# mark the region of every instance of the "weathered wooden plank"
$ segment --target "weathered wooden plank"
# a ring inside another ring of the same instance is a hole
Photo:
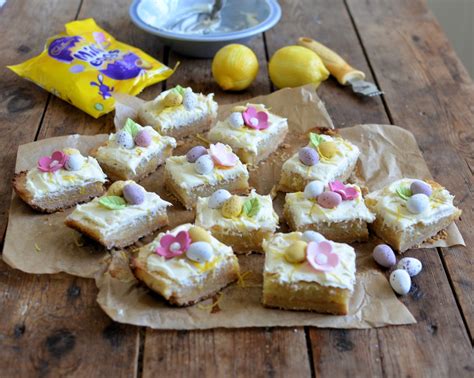
[[[158,371],[178,376],[187,375],[198,376],[288,376],[294,374],[298,376],[310,376],[310,369],[304,329],[300,327],[295,329],[260,329],[226,330],[220,329],[192,332],[172,331],[166,332],[147,329],[145,343],[143,367],[143,376],[153,376]],[[210,59],[192,59],[177,55],[171,52],[169,60],[172,67],[179,60],[182,64],[178,72],[167,81],[168,88],[178,84],[191,87],[195,90],[205,93],[214,92],[219,103],[229,103],[270,92],[263,40],[261,36],[250,43],[259,60],[260,70],[256,80],[248,90],[234,93],[222,91],[212,79]]]
[[[249,329],[231,330],[219,329],[207,331],[163,331],[157,332],[148,330],[145,344],[143,378],[155,377],[158,372],[163,376],[214,377],[262,377],[266,376],[275,377],[307,377],[311,376],[308,362],[305,336],[303,328],[289,329],[270,328],[266,329]]]
[[[474,138],[472,126],[474,122],[474,111],[472,105],[474,97],[474,84],[454,52],[439,25],[423,1],[384,2],[380,1],[368,1],[363,4],[350,0],[348,3],[363,42],[369,56],[375,73],[385,93],[385,99],[394,123],[403,125],[414,133],[435,178],[456,195],[456,201],[463,210],[462,220],[458,224],[468,247],[443,249],[442,255],[472,339],[474,332],[474,306],[472,274],[474,259],[470,246],[474,243],[473,223],[474,219],[473,171],[474,151],[472,147]]]
[[[307,0],[298,2],[288,1],[280,2],[283,12],[282,20],[275,28],[265,34],[270,57],[278,48],[294,43],[301,36],[308,36],[328,45],[347,59],[356,67],[368,73],[368,80],[372,80],[365,57],[356,35],[348,13],[343,1],[322,1]],[[326,330],[310,328],[309,333],[311,342],[313,362],[316,373],[322,376],[331,376],[335,371],[339,375],[351,375],[356,370],[360,376],[381,376],[381,358],[376,330],[349,331],[345,330]],[[350,88],[342,88],[335,79],[331,78],[322,84],[318,91],[338,127],[351,126],[355,124],[371,122],[380,123],[390,123],[380,99],[366,99],[358,97],[352,94]]]
[[[112,321],[96,304],[96,287],[91,281],[64,275],[29,275],[12,269],[0,260],[0,288],[2,292],[0,318],[0,375],[5,377],[58,376],[118,376],[129,377],[135,375],[138,352],[138,335],[136,327],[121,325]]]
[[[48,98],[48,93],[35,85],[21,78],[4,66],[18,64],[42,52],[45,40],[50,36],[62,30],[62,25],[76,15],[80,1],[76,0],[69,1],[53,0],[49,1],[25,0],[7,1],[0,9],[2,21],[0,28],[2,35],[0,42],[0,64],[2,72],[2,94],[0,102],[0,125],[2,138],[0,140],[0,165],[3,179],[0,183],[0,197],[6,199],[10,198],[11,192],[11,180],[13,176],[16,153],[18,145],[32,141],[36,135]],[[9,200],[2,200],[0,204],[0,241],[3,241],[8,217]],[[23,31],[35,31],[32,33]]]

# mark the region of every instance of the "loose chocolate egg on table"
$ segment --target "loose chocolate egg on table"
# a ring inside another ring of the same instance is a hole
[[[123,130],[116,132],[116,143],[120,146],[127,149],[132,149],[134,146],[134,142],[133,138],[130,133],[124,130]]]
[[[319,205],[324,208],[331,209],[336,208],[342,201],[342,197],[338,193],[332,192],[325,192],[320,195],[319,195],[317,200]]]
[[[429,204],[429,198],[427,195],[423,194],[419,193],[421,194],[416,194],[411,196],[407,201],[406,205],[408,210],[412,213],[414,214],[418,214],[422,213],[428,208]]]
[[[392,287],[395,292],[401,295],[406,295],[410,291],[411,285],[411,279],[407,271],[403,269],[395,269],[390,275],[389,281]]]
[[[216,191],[210,196],[208,203],[209,208],[216,209],[221,208],[226,201],[231,197],[231,193],[224,189],[220,189]]]
[[[151,144],[152,140],[150,133],[146,130],[140,130],[136,135],[134,139],[135,144],[140,147],[147,147]]]
[[[186,253],[186,257],[191,260],[196,262],[201,263],[207,262],[211,260],[213,256],[213,251],[212,246],[207,242],[201,241],[191,243]]]
[[[309,147],[304,147],[299,150],[298,155],[299,159],[304,165],[308,166],[312,166],[318,163],[319,159],[319,156],[317,152],[313,148]]]
[[[128,203],[132,205],[138,205],[144,202],[145,198],[145,190],[140,185],[133,183],[129,183],[131,184],[126,184],[123,188],[123,196],[127,202]]]
[[[410,189],[413,195],[416,194],[424,194],[429,197],[432,193],[432,187],[427,183],[423,181],[419,180],[414,180],[410,186]]]
[[[83,165],[85,160],[83,156],[79,154],[72,154],[74,155],[69,155],[65,165],[66,170],[71,171],[77,171],[81,169]]]
[[[302,237],[304,241],[309,242],[313,241],[314,242],[320,242],[326,240],[324,236],[321,234],[317,232],[310,230],[306,230],[308,231],[304,231]]]
[[[373,253],[373,257],[376,262],[380,265],[386,268],[389,268],[396,264],[396,257],[391,247],[386,244],[379,244],[374,248]]]
[[[320,194],[324,192],[324,183],[320,181],[314,180],[316,181],[312,181],[305,186],[304,193],[304,197],[307,199],[312,199],[317,198]]]
[[[187,151],[186,158],[189,163],[193,163],[200,157],[207,154],[208,152],[206,148],[202,146],[194,146],[196,147],[192,147],[188,152]]]
[[[212,158],[208,155],[203,155],[198,158],[195,163],[195,168],[196,172],[203,175],[206,174],[211,173],[214,168],[214,164]]]
[[[406,270],[410,277],[413,277],[420,273],[422,269],[422,265],[421,261],[415,258],[411,257],[405,257],[400,260],[397,265],[397,268]]]

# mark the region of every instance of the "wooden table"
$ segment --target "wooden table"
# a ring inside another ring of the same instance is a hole
[[[439,25],[422,0],[315,0],[281,1],[284,16],[276,27],[253,41],[251,46],[259,57],[261,66],[258,78],[247,92],[232,94],[221,91],[211,78],[210,61],[185,59],[158,45],[155,39],[135,27],[128,18],[128,0],[103,1],[83,0],[8,0],[0,10],[2,84],[0,112],[2,137],[0,141],[1,171],[4,178],[0,183],[0,234],[5,234],[11,191],[10,185],[18,145],[39,139],[74,133],[93,134],[112,131],[112,114],[97,120],[4,69],[5,65],[21,62],[39,53],[48,37],[63,30],[63,24],[71,20],[92,17],[118,39],[139,47],[171,66],[179,59],[182,67],[165,83],[147,89],[141,97],[151,99],[164,89],[179,83],[204,92],[214,92],[219,103],[227,103],[273,91],[267,72],[267,60],[279,47],[295,43],[297,37],[305,35],[316,38],[342,53],[352,64],[368,73],[368,78],[375,81],[386,94],[381,98],[361,99],[330,79],[318,90],[338,128],[361,123],[398,124],[414,133],[435,178],[452,190],[464,212],[458,225],[467,243],[467,248],[434,249],[409,252],[423,261],[424,271],[415,281],[414,290],[402,300],[418,320],[416,325],[352,331],[319,329],[308,327],[196,331],[158,331],[115,323],[102,312],[95,300],[97,290],[93,281],[65,275],[28,275],[12,269],[0,261],[0,376],[220,376],[396,376],[474,376],[473,340],[474,326],[473,274],[474,212],[473,186],[474,156],[474,87],[471,79],[451,47]]]

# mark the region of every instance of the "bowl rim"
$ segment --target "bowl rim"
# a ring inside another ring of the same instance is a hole
[[[265,0],[270,10],[268,17],[259,24],[249,28],[237,31],[220,33],[215,35],[184,34],[166,31],[149,25],[142,20],[138,15],[137,9],[142,0],[134,0],[129,8],[129,15],[133,23],[139,28],[157,36],[173,40],[203,42],[219,42],[247,38],[263,32],[271,28],[278,23],[281,17],[281,8],[276,0]]]

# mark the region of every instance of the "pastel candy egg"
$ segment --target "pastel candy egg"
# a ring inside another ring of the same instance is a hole
[[[416,194],[412,196],[408,199],[406,204],[407,208],[411,213],[415,214],[419,214],[423,212],[428,208],[429,204],[429,198],[427,195],[423,194],[419,193],[421,194]]]
[[[163,101],[163,105],[166,107],[172,107],[180,105],[183,101],[183,97],[178,93],[176,91],[172,90],[164,97]]]
[[[397,268],[406,270],[410,277],[416,276],[416,275],[420,273],[422,269],[422,265],[421,261],[415,258],[409,257],[405,257],[400,260],[397,265]]]
[[[372,254],[375,261],[380,265],[386,268],[389,268],[396,264],[396,257],[391,247],[385,244],[378,244],[374,249]]]
[[[116,181],[109,187],[107,191],[107,195],[112,196],[123,196],[123,187],[129,183],[134,183],[130,181],[130,182],[119,180],[121,181]]]
[[[411,279],[407,271],[403,269],[395,269],[390,275],[389,281],[392,287],[395,292],[401,295],[406,295],[410,291],[411,285]]]
[[[304,193],[304,197],[307,199],[312,199],[316,198],[324,192],[324,183],[320,181],[314,180],[316,181],[312,181],[305,186]]]
[[[128,203],[132,205],[138,205],[144,202],[145,198],[145,190],[140,185],[133,183],[129,183],[131,184],[126,184],[123,188],[123,196],[127,202]]]
[[[318,163],[319,159],[319,156],[317,152],[313,148],[309,147],[304,147],[299,150],[298,155],[299,159],[303,164],[308,166],[312,166]]]
[[[411,189],[412,194],[424,194],[429,197],[432,193],[432,188],[430,185],[423,181],[419,180],[415,180],[410,186],[410,191]]]
[[[185,108],[185,109],[189,111],[195,108],[198,102],[197,95],[193,93],[191,88],[186,88],[185,93],[184,91],[183,99],[182,101]]]
[[[212,172],[214,165],[212,158],[208,155],[203,155],[196,160],[195,164],[195,168],[196,172],[203,175]]]
[[[211,243],[211,239],[212,240],[210,235],[206,230],[201,227],[197,226],[193,226],[188,231],[191,238],[192,242],[204,242]]]
[[[335,143],[330,141],[324,141],[319,144],[318,147],[319,152],[325,157],[329,159],[333,158],[337,153],[338,151],[337,147]]]
[[[150,133],[146,130],[140,130],[136,135],[134,139],[135,144],[138,146],[143,147],[147,147],[151,144],[152,140]]]
[[[247,107],[242,105],[237,105],[232,108],[232,112],[238,112],[242,113],[242,112],[246,111]]]
[[[232,218],[237,217],[241,214],[242,210],[242,199],[238,196],[233,195],[223,204],[221,211],[223,216],[227,218]]]
[[[72,148],[67,148],[63,149],[63,152],[68,155],[80,154],[80,151],[78,149]]]
[[[213,256],[213,251],[212,246],[207,242],[201,241],[191,243],[186,253],[186,257],[191,260],[196,262],[201,263],[207,262],[211,260]]]
[[[234,112],[230,114],[229,119],[229,123],[232,127],[237,129],[243,127],[244,123],[243,116],[242,118],[242,113],[238,112]]]
[[[82,155],[78,154],[72,154],[74,155],[69,155],[67,162],[66,160],[65,168],[69,171],[77,171],[81,169],[84,163],[84,158]]]
[[[316,242],[320,242],[326,239],[325,238],[325,237],[319,233],[311,230],[306,230],[308,231],[304,231],[302,237],[304,241],[309,242],[313,241]]]
[[[299,263],[303,262],[306,258],[306,251],[307,243],[299,240],[300,241],[296,241],[289,246],[285,251],[285,255],[284,256],[286,260],[290,263]]]
[[[319,195],[317,200],[319,205],[324,208],[326,208],[330,209],[335,208],[342,202],[342,198],[338,193],[332,192],[324,192],[320,195]]]
[[[221,208],[226,201],[232,196],[231,193],[224,189],[220,189],[216,191],[210,196],[208,203],[209,208],[216,209]]]
[[[200,157],[207,154],[208,153],[206,148],[202,146],[195,146],[188,151],[186,155],[186,158],[188,162],[193,163]]]
[[[116,143],[120,146],[127,149],[132,149],[134,146],[134,142],[133,138],[130,133],[124,130],[122,130],[116,133]]]

